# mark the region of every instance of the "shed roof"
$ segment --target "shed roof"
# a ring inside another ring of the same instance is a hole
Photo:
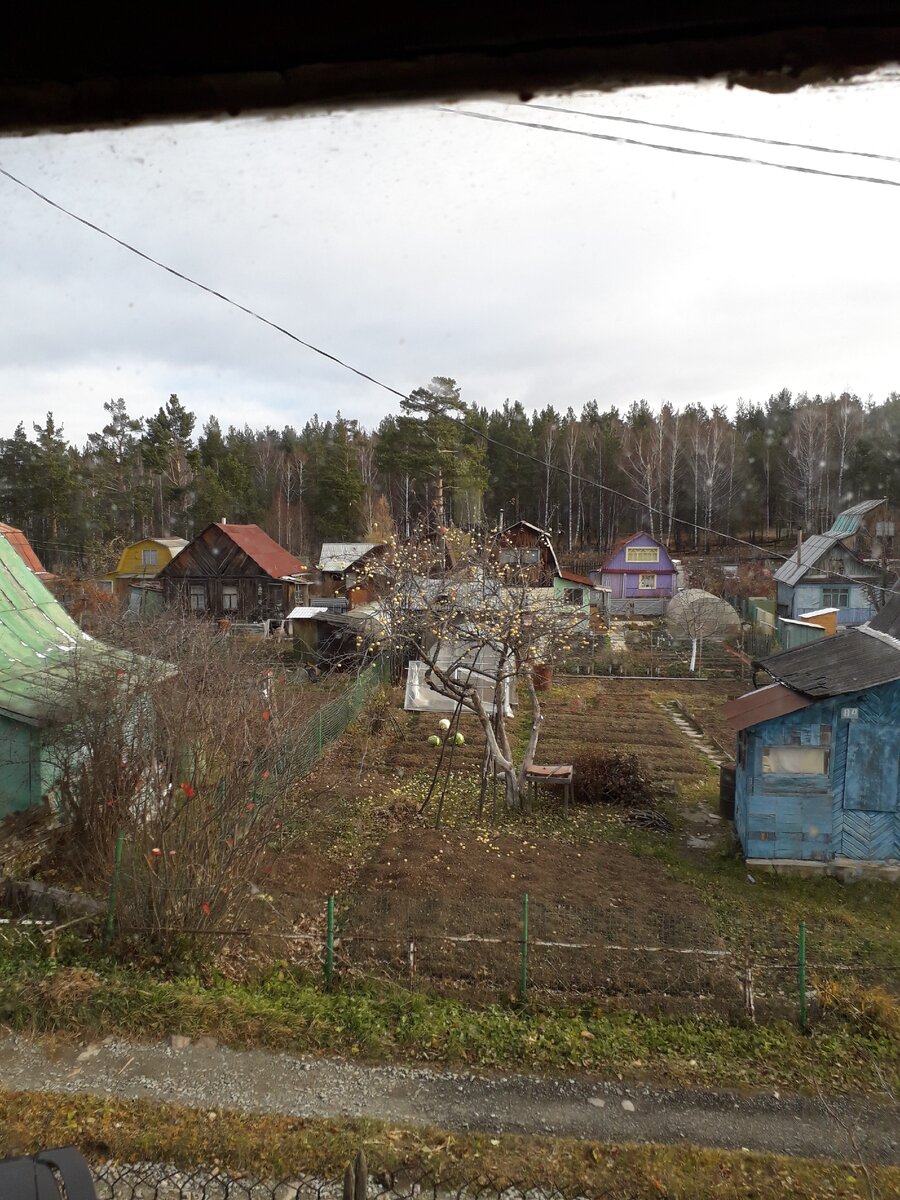
[[[0,537],[4,538],[15,550],[28,567],[41,579],[48,579],[54,577],[46,571],[23,531],[10,525],[0,523]]]
[[[775,580],[792,586],[799,582],[818,562],[823,556],[837,544],[857,531],[864,515],[886,502],[882,499],[861,502],[837,515],[829,532],[811,536],[778,568],[774,575]]]
[[[900,585],[897,585],[889,596],[886,604],[868,623],[869,629],[889,636],[900,641]]]
[[[886,497],[860,502],[838,514],[834,521],[829,533],[845,537],[851,536],[857,532],[862,522],[862,518],[873,510],[886,503]]]
[[[305,570],[304,565],[255,524],[231,524],[215,523],[215,527],[224,534],[273,579],[280,579],[297,574]]]
[[[774,580],[793,586],[797,583],[817,564],[819,560],[841,540],[839,535],[827,533],[812,536],[805,540],[792,556],[783,562],[774,574]]]
[[[86,665],[121,661],[123,666],[134,663],[134,656],[96,641],[83,631],[34,573],[5,537],[0,537],[0,714],[34,725],[48,721],[64,697],[75,654]]]
[[[879,685],[900,679],[900,594],[893,597],[873,622],[760,660],[759,665],[777,680],[797,692],[815,698],[822,698]]]
[[[371,551],[385,544],[383,543],[353,542],[347,543],[341,542],[323,543],[318,564],[318,570],[326,572],[339,573],[344,571]]]
[[[557,576],[566,581],[589,587],[594,587],[593,582],[586,577],[570,571],[560,570]]]
[[[812,702],[808,697],[802,696],[779,683],[775,683],[752,691],[724,704],[722,710],[724,717],[736,731],[808,707]]]

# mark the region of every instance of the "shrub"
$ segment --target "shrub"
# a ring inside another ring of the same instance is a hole
[[[575,757],[573,764],[573,776],[574,798],[577,803],[602,803],[615,806],[645,808],[653,805],[653,783],[637,755],[624,752],[608,751],[593,751]]]

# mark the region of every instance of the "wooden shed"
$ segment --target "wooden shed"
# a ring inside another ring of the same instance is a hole
[[[305,570],[304,565],[256,525],[233,525],[222,522],[211,524],[189,543],[159,574],[167,604],[182,607],[193,614],[243,622],[253,622],[285,616],[293,607],[302,583],[298,578]]]
[[[506,527],[503,532],[497,554],[500,565],[505,568],[510,582],[526,584],[536,587],[552,587],[554,579],[561,571],[550,533],[524,520],[520,520]]]
[[[735,828],[748,861],[891,864],[900,861],[900,597],[896,594],[874,620],[857,628],[763,659],[759,664],[775,681],[725,705],[725,715],[739,732],[735,787]]]

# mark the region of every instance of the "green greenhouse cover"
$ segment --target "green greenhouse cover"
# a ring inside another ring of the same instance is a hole
[[[105,667],[120,661],[123,667],[134,664],[136,658],[127,651],[115,649],[95,640],[82,630],[44,584],[38,579],[8,542],[0,537],[0,714],[34,725],[49,721],[63,705],[75,661],[80,670]]]

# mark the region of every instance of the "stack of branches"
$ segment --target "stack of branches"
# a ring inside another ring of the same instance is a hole
[[[573,763],[573,785],[575,802],[585,804],[604,804],[621,809],[625,820],[634,826],[655,832],[667,833],[672,831],[672,824],[659,807],[655,782],[637,756],[628,752],[599,750],[587,752],[576,757]]]

